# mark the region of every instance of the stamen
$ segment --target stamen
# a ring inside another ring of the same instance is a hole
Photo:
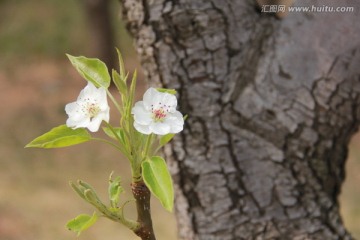
[[[100,111],[100,109],[98,105],[94,103],[87,103],[86,106],[83,107],[86,108],[82,110],[87,113],[87,114],[90,118],[91,119],[97,116]]]
[[[165,109],[161,107],[158,109],[152,110],[153,116],[153,120],[154,118],[155,122],[162,122],[167,115],[165,110],[163,110]]]

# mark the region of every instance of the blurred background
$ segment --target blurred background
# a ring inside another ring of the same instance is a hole
[[[65,53],[77,56],[98,57],[111,66],[117,66],[114,47],[118,47],[124,56],[126,68],[130,71],[139,70],[138,98],[142,95],[146,87],[131,39],[127,33],[121,18],[121,10],[117,0],[0,0],[0,133],[0,240],[49,240],[77,239],[75,234],[65,228],[66,222],[81,213],[92,214],[93,208],[77,196],[68,185],[68,181],[81,179],[93,185],[105,201],[107,197],[107,183],[110,172],[115,170],[115,175],[122,175],[123,184],[127,192],[123,200],[130,198],[129,179],[129,165],[117,152],[107,146],[96,143],[87,143],[69,148],[45,150],[41,149],[23,149],[28,142],[54,127],[65,123],[67,117],[63,109],[66,104],[75,100],[86,83],[75,71],[67,59]],[[356,238],[360,238],[360,170],[360,134],[351,139],[349,156],[346,168],[347,177],[339,200],[345,224]],[[101,239],[110,240],[114,239],[135,240],[133,233],[118,224],[103,218],[78,238],[90,240]],[[155,230],[160,240],[176,239],[176,225],[174,216],[162,209],[157,200],[153,198],[153,216]],[[131,203],[126,209],[128,216],[133,216]],[[117,115],[113,111],[110,120],[116,124]]]
[[[98,143],[89,143],[62,149],[24,149],[25,144],[54,127],[65,123],[67,117],[63,109],[67,103],[75,101],[80,91],[87,84],[76,72],[66,57],[65,53],[77,56],[97,57],[117,68],[115,47],[119,48],[125,59],[126,68],[131,72],[135,69],[140,70],[138,92],[138,97],[143,94],[145,86],[138,61],[132,44],[132,40],[126,32],[120,16],[121,11],[118,1],[76,0],[0,0],[0,103],[1,114],[0,119],[0,240],[54,240],[77,239],[75,234],[65,228],[66,222],[81,213],[93,214],[93,208],[82,200],[68,185],[69,180],[75,181],[81,179],[93,185],[103,200],[107,200],[108,177],[112,171],[121,176],[127,193],[123,200],[131,198],[129,184],[130,168],[126,160],[120,157],[118,152],[104,144]],[[116,240],[122,239],[127,240],[138,239],[134,234],[122,226],[101,217],[96,224],[82,234],[79,239],[93,240],[97,239]],[[154,226],[159,239],[176,239],[176,226],[174,216],[162,208],[156,199],[153,199]],[[131,210],[133,206],[129,204],[126,209],[128,215],[134,217]],[[118,117],[112,111],[111,120],[116,125]]]

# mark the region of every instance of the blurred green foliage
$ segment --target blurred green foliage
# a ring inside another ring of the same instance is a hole
[[[19,59],[28,60],[37,57],[65,58],[65,53],[69,53],[85,55],[89,52],[89,41],[91,40],[89,34],[89,27],[86,22],[86,18],[84,10],[79,0],[0,0],[0,66],[8,66],[17,63]],[[124,56],[134,56],[134,49],[128,46],[131,45],[131,39],[125,29],[120,17],[120,4],[115,0],[111,1],[111,15],[116,41],[116,46],[113,46],[119,48]]]

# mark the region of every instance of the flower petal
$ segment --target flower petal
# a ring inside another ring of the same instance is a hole
[[[183,116],[179,111],[175,111],[174,113],[169,113],[167,117],[164,122],[164,123],[168,124],[171,128],[170,132],[173,133],[177,133],[183,130],[184,121]]]
[[[101,118],[106,122],[109,122],[110,116],[110,108],[108,107],[107,109],[99,113],[100,116],[101,114]]]
[[[107,96],[106,89],[102,87],[98,89],[97,94],[97,102],[101,110],[105,110],[105,109],[109,108],[107,100]]]
[[[73,118],[69,117],[66,122],[66,125],[71,128],[75,129],[79,128],[83,128],[87,127],[90,122],[90,118],[86,117],[82,118],[83,119],[74,120]]]
[[[167,123],[158,122],[155,122],[151,123],[149,127],[151,131],[152,132],[158,135],[164,135],[170,133],[170,125],[166,124]]]
[[[160,92],[159,92],[154,88],[149,88],[144,94],[143,98],[144,106],[146,109],[146,110],[150,111],[152,106],[153,106],[155,102],[156,105],[159,101],[160,103],[161,97]]]
[[[77,102],[73,102],[68,104],[65,106],[65,111],[69,116],[70,117],[71,115],[71,118],[78,119],[82,118],[84,114],[81,111],[81,107]]]
[[[85,86],[85,88],[81,90],[81,91],[77,99],[77,101],[84,102],[82,101],[87,101],[87,98],[88,100],[90,96],[92,100],[93,98],[93,96],[97,89],[92,83],[88,82],[87,86]]]
[[[145,93],[143,99],[145,109],[149,111],[153,108],[154,109],[163,108],[168,112],[174,112],[176,109],[177,104],[177,100],[175,96],[171,94],[157,91],[155,88],[149,88]]]
[[[139,132],[147,135],[151,133],[151,131],[149,127],[149,125],[142,125],[134,121],[134,125],[135,129]]]
[[[149,88],[145,93],[143,97],[143,101],[137,102],[133,108],[132,113],[134,116],[134,126],[138,131],[142,133],[147,134],[153,133],[159,135],[164,135],[170,133],[177,133],[183,130],[184,121],[181,112],[176,111],[177,101],[176,97],[171,94],[157,91],[155,88]]]
[[[92,132],[97,132],[99,130],[101,123],[103,119],[101,115],[102,114],[99,114],[95,117],[94,117],[86,127]]]
[[[161,103],[166,105],[166,106],[169,110],[167,111],[171,112],[174,112],[176,109],[177,104],[177,100],[175,96],[171,94],[167,93],[162,93],[162,96]]]
[[[142,125],[147,125],[151,123],[152,119],[152,114],[151,112],[146,110],[144,106],[144,102],[142,101],[138,101],[132,109],[132,114],[134,114],[134,120],[138,123]]]
[[[65,109],[66,113],[69,114],[75,113],[78,109],[79,104],[78,106],[77,102],[71,102],[73,103],[66,104]]]
[[[66,122],[67,126],[75,129],[78,128],[87,128],[93,132],[98,131],[102,121],[103,120],[109,122],[109,107],[107,103],[106,89],[102,88],[96,88],[92,83],[88,82],[87,86],[81,91],[78,97],[76,102],[70,103],[65,106],[65,110],[69,117]],[[94,113],[89,114],[89,104],[94,105],[99,111],[96,110],[96,116],[93,117]]]

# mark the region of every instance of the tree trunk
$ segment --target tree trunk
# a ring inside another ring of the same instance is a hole
[[[290,13],[282,21],[271,15],[261,15],[253,0],[173,0],[169,1],[122,0],[129,31],[134,35],[146,76],[152,85],[178,89],[180,110],[189,115],[184,132],[178,135],[166,151],[175,181],[177,214],[180,239],[220,240],[241,239],[324,239],[352,239],[342,224],[337,200],[344,177],[344,167],[349,139],[358,127],[360,116],[360,30],[358,4],[355,0],[337,2],[343,6],[355,6],[354,13]],[[318,1],[304,1],[294,2],[298,6],[324,5]]]
[[[89,24],[89,28],[91,36],[91,54],[105,62],[109,69],[117,69],[115,49],[114,48],[114,38],[111,23],[110,4],[110,0],[82,0],[85,10],[87,16],[87,20]]]

